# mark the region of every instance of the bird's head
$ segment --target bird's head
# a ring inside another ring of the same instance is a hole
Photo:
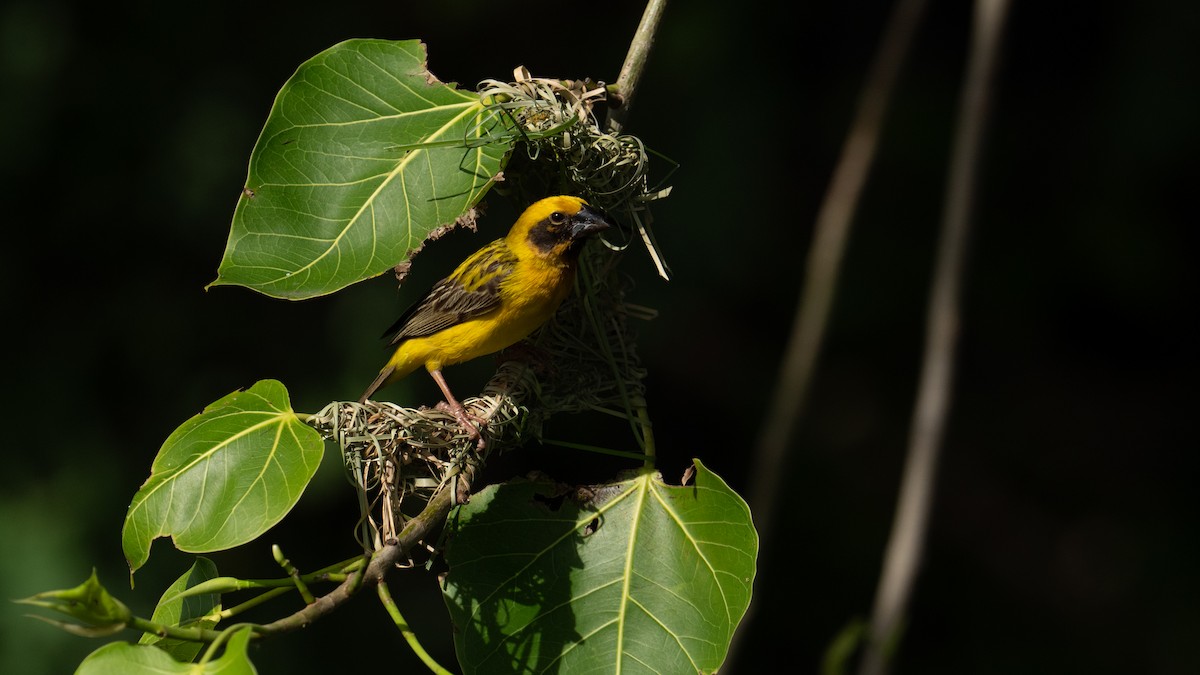
[[[509,245],[516,251],[529,253],[541,257],[557,258],[577,253],[583,242],[592,235],[610,228],[613,224],[602,210],[591,206],[583,199],[571,196],[552,196],[540,200],[529,206],[518,219],[507,236]]]

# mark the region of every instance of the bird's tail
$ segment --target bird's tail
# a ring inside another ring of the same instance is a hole
[[[396,368],[390,363],[383,368],[375,379],[368,387],[364,393],[360,397],[358,402],[363,403],[380,388],[387,383],[394,373]]]

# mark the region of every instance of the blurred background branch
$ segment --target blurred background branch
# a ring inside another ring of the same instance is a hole
[[[888,672],[892,648],[898,643],[924,550],[939,459],[953,392],[953,378],[960,323],[960,305],[973,202],[993,84],[1008,5],[1008,0],[976,0],[967,65],[948,177],[943,220],[929,299],[924,356],[910,434],[909,447],[894,520],[868,630],[868,636],[859,675],[881,675]]]
[[[899,0],[891,13],[864,84],[855,113],[815,222],[815,229],[805,265],[805,276],[778,379],[754,447],[748,498],[761,537],[760,556],[767,558],[774,542],[773,529],[781,486],[789,474],[783,469],[797,429],[807,413],[807,401],[825,337],[842,259],[858,203],[875,157],[887,107],[921,19],[927,0]],[[739,634],[752,622],[749,616]],[[736,653],[740,639],[735,639],[733,649]],[[766,585],[760,574],[758,587]]]

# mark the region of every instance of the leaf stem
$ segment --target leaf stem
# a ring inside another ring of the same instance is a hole
[[[291,591],[290,585],[286,586],[282,586],[272,589],[230,608],[222,610],[219,615],[221,619],[227,619],[237,615]]]
[[[135,616],[129,620],[128,627],[163,638],[169,638],[193,642],[213,642],[220,638],[222,631],[198,628],[189,628],[165,625]]]
[[[229,577],[217,577],[195,585],[182,592],[179,597],[184,598],[213,593],[227,593],[255,589],[289,589],[295,583],[291,577],[266,579],[240,579]],[[361,555],[330,565],[313,572],[300,576],[304,583],[308,584],[332,581],[342,583],[348,574],[363,567],[363,556]]]
[[[648,407],[643,403],[637,407],[637,413],[639,421],[642,426],[644,442],[643,447],[645,451],[645,459],[644,464],[645,468],[653,468],[656,451],[652,425],[649,418]]]

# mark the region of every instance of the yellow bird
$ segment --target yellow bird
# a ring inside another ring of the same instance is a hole
[[[612,226],[605,213],[574,196],[553,196],[539,200],[524,211],[506,236],[477,250],[408,309],[383,335],[397,349],[358,401],[364,402],[382,387],[399,380],[423,365],[439,386],[453,415],[483,447],[484,440],[460,403],[453,396],[442,374],[442,368],[499,351],[528,336],[552,316],[573,286],[579,254],[585,239]]]

